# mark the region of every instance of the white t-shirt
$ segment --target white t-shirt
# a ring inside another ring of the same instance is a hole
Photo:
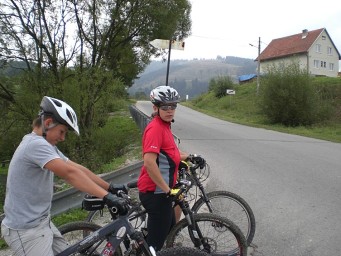
[[[32,133],[24,136],[22,141],[16,150],[11,160],[8,171],[4,209],[5,217],[2,223],[9,228],[18,230],[31,228],[39,225],[40,220],[44,218],[50,214],[51,205],[53,194],[54,173],[43,167],[50,161],[54,159],[61,158],[66,161],[68,160],[57,148],[49,143],[41,136]]]

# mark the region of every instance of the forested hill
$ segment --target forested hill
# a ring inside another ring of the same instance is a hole
[[[226,58],[218,57],[215,59],[204,59],[182,60],[171,60],[170,63],[168,84],[178,90],[181,95],[189,95],[189,97],[193,97],[207,91],[209,80],[212,78],[220,76],[230,76],[236,83],[238,80],[238,76],[248,74],[256,74],[257,63],[253,59],[249,59],[227,56]],[[129,90],[130,95],[139,97],[148,96],[151,89],[159,85],[164,85],[166,81],[167,65],[167,61],[152,61],[150,65],[146,68],[144,72],[139,75],[139,79],[135,80],[134,84]]]

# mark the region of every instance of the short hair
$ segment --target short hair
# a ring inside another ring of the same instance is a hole
[[[42,125],[42,119],[40,114],[39,116],[38,116],[33,120],[32,124],[32,128],[39,127],[43,126]],[[49,118],[52,118],[54,124],[55,122],[56,124],[55,117],[54,119],[53,115],[46,113],[45,113],[43,117],[44,117],[44,121],[45,120]]]

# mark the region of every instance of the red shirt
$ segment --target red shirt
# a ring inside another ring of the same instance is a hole
[[[179,150],[176,144],[170,127],[170,123],[163,121],[159,116],[155,116],[152,120],[147,126],[144,131],[142,142],[143,154],[148,153],[154,153],[158,154],[156,161],[161,173],[163,178],[171,189],[174,186],[177,178],[178,171],[178,167],[181,160]],[[142,166],[140,174],[138,181],[138,187],[139,191],[144,192],[148,192],[163,193],[163,191],[158,187],[156,185],[149,176],[146,168]]]

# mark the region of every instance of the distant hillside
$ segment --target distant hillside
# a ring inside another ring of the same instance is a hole
[[[230,76],[237,84],[239,75],[252,74],[256,73],[257,63],[252,59],[248,59],[228,56],[224,58],[220,57],[216,59],[205,60],[207,59],[181,60],[171,60],[170,64],[168,84],[177,89],[183,98],[187,95],[190,97],[194,97],[202,93],[207,91],[209,80],[212,78],[220,76]],[[129,90],[130,95],[143,95],[148,96],[151,89],[159,85],[164,85],[166,81],[167,61],[152,61],[150,65],[146,68],[144,72],[139,75],[139,79],[135,80],[134,85]]]

